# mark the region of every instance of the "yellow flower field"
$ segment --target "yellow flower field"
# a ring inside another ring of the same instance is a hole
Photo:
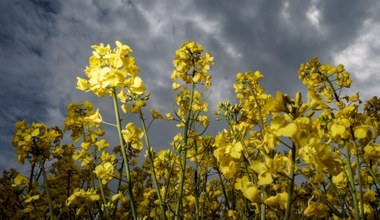
[[[175,54],[171,76],[173,91],[176,95],[173,112],[163,113],[155,109],[145,109],[151,95],[139,75],[139,68],[129,46],[117,40],[115,48],[102,44],[92,46],[93,51],[83,76],[77,77],[77,89],[93,93],[100,98],[112,98],[115,118],[113,123],[103,121],[100,109],[96,109],[92,102],[68,103],[64,128],[49,127],[42,123],[21,121],[16,122],[13,143],[19,163],[29,168],[30,173],[21,173],[13,169],[4,171],[0,181],[0,219],[7,219],[354,219],[380,219],[380,146],[379,142],[380,126],[380,99],[376,96],[366,101],[360,99],[359,93],[348,90],[352,82],[343,65],[333,66],[320,63],[319,58],[313,58],[300,66],[298,76],[305,86],[308,94],[297,93],[293,96],[278,91],[274,97],[259,84],[264,75],[259,71],[237,73],[233,87],[238,101],[220,100],[215,117],[226,122],[226,127],[214,136],[206,134],[210,123],[209,105],[207,95],[212,83],[212,76],[208,73],[214,64],[214,57],[204,50],[203,46],[194,42],[184,42]],[[167,123],[175,123],[178,133],[171,140],[171,149],[153,149],[149,136],[149,125],[155,120],[163,120]],[[113,126],[117,133],[118,146],[111,146],[104,136],[103,126]],[[140,125],[129,121],[127,115],[136,114],[141,120]],[[71,142],[63,143],[63,135],[70,135]]]

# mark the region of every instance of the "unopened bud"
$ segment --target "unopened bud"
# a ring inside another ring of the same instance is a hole
[[[296,93],[295,102],[295,106],[297,106],[298,107],[302,105],[302,94],[299,92]]]

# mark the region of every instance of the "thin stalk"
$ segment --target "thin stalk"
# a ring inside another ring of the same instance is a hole
[[[342,216],[344,217],[346,216],[345,205],[341,195],[339,195],[339,191],[338,193],[337,189],[330,178],[325,174],[324,173],[325,178],[331,186],[332,189],[336,197],[339,198],[338,201],[341,207],[341,213],[332,205],[330,204],[329,206],[329,202],[326,198],[325,200],[326,204],[334,211],[332,212],[338,216]]]
[[[128,192],[130,195],[130,202],[132,215],[134,220],[137,220],[137,215],[136,211],[135,204],[132,187],[131,174],[129,164],[129,160],[126,155],[125,147],[125,143],[122,136],[122,131],[120,115],[117,98],[116,92],[114,89],[113,94],[113,101],[114,105],[115,117],[116,120],[118,133],[122,156],[124,161],[125,161],[126,175],[126,179],[128,187]]]
[[[194,142],[195,152],[195,167],[194,176],[195,194],[195,219],[198,220],[200,215],[199,214],[199,192],[201,188],[201,184],[200,182],[201,176],[199,168],[198,155],[198,145],[196,141]]]
[[[185,122],[184,135],[184,145],[181,150],[181,162],[182,172],[180,178],[180,183],[178,195],[178,199],[175,214],[175,220],[181,219],[180,216],[180,211],[182,203],[183,192],[185,176],[186,173],[187,153],[188,136],[190,119],[192,112],[192,108],[193,100],[194,96],[195,84],[196,83],[192,82],[192,86],[190,100],[188,114]]]
[[[361,215],[364,217],[364,206],[363,202],[364,200],[363,195],[362,180],[360,172],[360,161],[358,148],[356,143],[354,139],[354,144],[356,153],[357,167],[358,178],[359,184],[359,194],[360,194],[359,198]]]
[[[364,161],[366,165],[367,169],[371,176],[374,180],[375,184],[378,186],[380,186],[380,181],[372,170],[370,166],[367,162]]]
[[[224,203],[225,201],[225,205],[229,211],[230,207],[227,194],[226,190],[221,174],[219,169],[218,168],[217,166],[216,168],[217,172],[219,181],[220,181],[222,187],[222,191],[225,198]]]
[[[110,126],[115,127],[117,128],[117,124],[116,126],[115,124],[103,121],[102,122],[102,123]]]
[[[355,187],[353,174],[351,164],[349,154],[350,156],[349,148],[347,144],[346,147],[346,151],[347,155],[346,158],[346,162],[348,173],[348,177],[350,185],[352,197],[353,197],[354,207],[355,217],[354,215],[355,220],[359,220],[360,218],[359,213],[359,209],[357,200],[355,192]]]
[[[199,189],[198,172],[198,167],[194,168],[196,169],[195,172],[194,176],[195,180],[195,219],[198,220],[199,218]]]
[[[208,176],[206,172],[205,174],[204,179],[203,189],[202,189],[204,193],[206,191],[206,187]],[[203,205],[202,208],[201,215],[200,219],[205,219],[205,205]]]
[[[28,193],[31,191],[33,182],[34,171],[35,167],[36,164],[34,163],[33,162],[32,166],[29,179],[28,189]]]
[[[249,213],[248,204],[248,200],[246,197],[244,200],[244,213],[246,214],[244,214],[248,220],[249,217]]]
[[[292,201],[292,197],[294,189],[294,168],[296,156],[296,147],[293,141],[291,152],[290,150],[291,156],[290,173],[288,189],[288,197],[286,209],[285,215],[284,219],[287,220],[291,219],[290,218]]]
[[[49,187],[48,187],[46,171],[44,165],[44,161],[40,161],[41,168],[43,177],[43,182],[46,193],[46,196],[48,201],[49,211],[50,219],[53,220],[54,218],[53,205],[49,191]]]
[[[96,188],[95,179],[93,175],[95,174],[92,172],[94,169],[93,164],[91,164],[91,166],[88,171],[89,171],[90,177],[91,180],[89,181],[87,185],[87,189],[92,188],[90,187]],[[86,137],[86,131],[84,126],[82,124],[82,137],[84,142],[85,142],[87,138]],[[94,153],[94,158],[96,161],[96,153]],[[100,210],[99,210],[100,212],[102,211]]]
[[[148,157],[151,168],[153,180],[156,190],[157,196],[159,199],[161,211],[162,219],[166,220],[167,219],[166,214],[166,206],[163,201],[160,190],[158,182],[154,165],[153,150],[152,146],[150,144],[147,128],[145,122],[142,111],[140,110],[139,112],[142,125],[144,132],[145,141],[148,149],[147,150]]]
[[[259,112],[260,124],[261,129],[260,130],[261,137],[263,140],[264,136],[265,129],[264,125],[264,121],[262,113],[262,109],[257,96],[254,90],[252,90],[252,93]],[[260,206],[260,218],[261,220],[265,220],[266,207],[264,203],[263,202]],[[266,197],[266,193],[265,188],[263,185],[261,188],[260,186],[260,191],[262,195],[262,200],[264,201]]]
[[[198,158],[198,146],[196,140],[195,143],[195,171],[194,175],[195,191],[195,219],[198,220],[199,218],[199,199],[200,181],[200,174]],[[199,172],[199,176],[198,178],[198,174]]]
[[[120,189],[122,180],[122,176],[124,164],[124,160],[122,160],[121,162],[120,169],[119,167],[118,171],[120,175],[118,182],[117,190],[119,193]],[[116,213],[119,201],[120,200],[117,200],[113,211],[113,217],[115,218]]]
[[[108,213],[108,208],[106,206],[106,200],[103,188],[103,186],[100,179],[98,179],[99,183],[99,186],[103,202],[104,206],[104,210],[106,217],[106,219],[110,219],[109,212]]]

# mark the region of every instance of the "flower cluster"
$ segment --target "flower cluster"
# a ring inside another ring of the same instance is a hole
[[[16,123],[16,129],[12,143],[15,148],[16,146],[16,152],[18,156],[18,162],[24,165],[25,159],[28,159],[31,164],[35,164],[40,160],[50,159],[51,149],[59,145],[62,138],[62,131],[57,127],[50,128],[42,123],[33,123],[30,127],[26,121],[20,121]]]
[[[104,133],[100,125],[102,122],[102,118],[100,114],[98,109],[94,112],[93,103],[87,101],[83,103],[69,103],[67,107],[67,116],[64,123],[64,130],[66,131],[70,130],[72,132],[71,137],[73,141],[79,141],[79,139],[83,137],[85,129],[91,128],[95,127],[89,131],[89,136],[97,135],[101,135]]]
[[[273,95],[266,93],[260,81],[264,76],[260,71],[237,73],[233,87],[236,95],[236,103],[226,100],[218,103],[217,120],[223,120],[226,126],[213,136],[207,130],[210,123],[207,98],[204,94],[211,87],[211,76],[209,72],[213,63],[213,57],[195,42],[186,42],[175,52],[172,89],[177,92],[174,112],[163,115],[156,109],[150,110],[151,118],[144,115],[143,111],[151,94],[145,92],[143,80],[137,76],[139,70],[128,46],[116,40],[116,48],[101,44],[92,46],[93,52],[85,72],[87,79],[78,77],[77,89],[94,92],[99,98],[109,94],[114,100],[115,123],[105,122],[99,110],[90,102],[68,104],[63,133],[58,127],[51,127],[35,122],[30,125],[25,121],[17,121],[13,141],[20,164],[30,164],[29,174],[20,173],[15,170],[4,171],[0,179],[0,219],[150,219],[335,219],[380,219],[379,209],[380,165],[380,99],[376,96],[362,104],[358,92],[347,96],[342,90],[350,87],[352,82],[349,74],[342,65],[335,66],[321,64],[317,57],[300,66],[298,76],[308,89],[305,97],[299,91],[293,97],[280,91]],[[179,132],[173,136],[170,149],[154,149],[149,138],[151,124],[158,119],[176,123]],[[116,128],[119,143],[105,139],[103,125]],[[72,142],[61,145],[65,132],[70,132]],[[130,118],[137,115],[128,113],[137,113],[141,128]],[[138,156],[145,149],[145,158]]]
[[[146,90],[140,77],[138,77],[139,69],[136,65],[135,57],[129,55],[133,50],[127,45],[122,44],[120,41],[116,41],[117,48],[113,49],[108,45],[101,44],[92,46],[93,52],[89,59],[89,66],[86,67],[85,72],[88,79],[84,79],[79,77],[77,78],[78,82],[77,86],[78,90],[91,91],[98,96],[102,97],[106,94],[112,95],[113,89],[118,88],[125,89],[123,88],[128,88],[130,93],[141,94]]]
[[[211,75],[208,74],[214,59],[208,52],[203,53],[203,46],[192,41],[188,41],[183,43],[181,47],[176,51],[175,56],[173,63],[176,69],[172,72],[171,79],[174,80],[180,79],[187,84],[195,83],[199,84],[203,83],[206,90],[211,86]],[[173,82],[172,88],[175,90],[181,87],[181,83]]]

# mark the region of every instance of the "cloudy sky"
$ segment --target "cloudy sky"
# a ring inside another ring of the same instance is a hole
[[[318,0],[268,1],[264,0],[252,1],[202,0],[190,1],[180,0],[176,1],[94,0],[1,0],[0,8],[0,170],[12,167],[18,167],[15,154],[11,142],[15,122],[22,119],[44,122],[51,126],[58,125],[62,128],[68,102],[92,100],[107,120],[112,121],[112,100],[99,100],[95,96],[75,89],[77,76],[83,76],[88,57],[91,53],[90,45],[101,43],[114,45],[115,40],[119,40],[131,46],[141,70],[141,75],[147,87],[152,93],[149,107],[159,109],[164,112],[171,111],[174,105],[174,95],[171,91],[170,75],[175,50],[186,40],[192,40],[202,44],[215,58],[215,64],[211,72],[213,79],[213,86],[211,95],[210,110],[214,109],[217,101],[233,98],[232,86],[236,72],[260,70],[264,75],[263,85],[269,93],[274,94],[276,90],[282,90],[292,95],[303,88],[297,77],[297,70],[300,64],[318,55],[323,63],[337,64],[343,63],[350,72],[354,80],[353,91],[359,90],[363,99],[380,94],[379,78],[380,61],[380,2],[376,0],[336,0],[326,1]],[[152,128],[152,138],[157,147],[167,147],[173,133],[174,125],[156,124]],[[220,124],[216,124],[210,129],[210,133],[215,133]]]

